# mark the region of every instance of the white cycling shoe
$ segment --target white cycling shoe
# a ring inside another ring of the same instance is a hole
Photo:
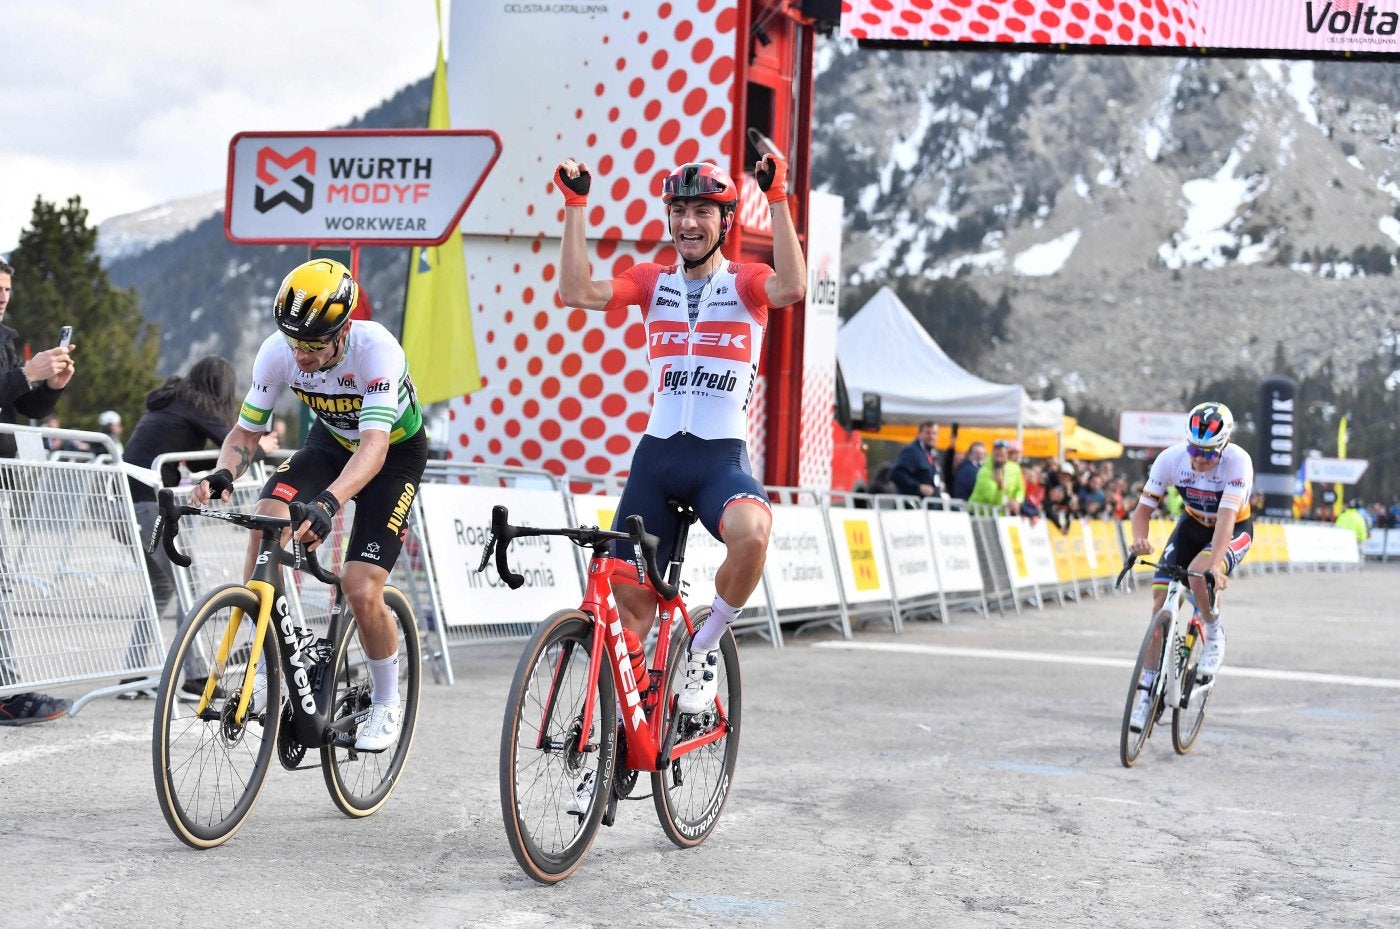
[[[687,680],[678,698],[677,713],[694,715],[709,711],[714,704],[718,688],[717,668],[719,657],[719,650],[715,649],[705,652],[687,651],[687,661],[685,673]]]
[[[401,714],[401,702],[396,700],[391,703],[375,703],[371,706],[369,719],[360,727],[355,744],[355,750],[374,753],[385,751],[396,740],[400,732]]]
[[[1226,638],[1222,628],[1214,637],[1206,637],[1203,654],[1198,663],[1196,671],[1198,677],[1213,677],[1218,673],[1223,663],[1226,646]]]

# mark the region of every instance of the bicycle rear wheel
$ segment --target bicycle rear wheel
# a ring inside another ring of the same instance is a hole
[[[166,822],[177,837],[190,846],[203,849],[218,846],[234,835],[250,814],[275,754],[280,716],[281,675],[274,633],[269,625],[262,648],[267,670],[264,705],[271,712],[249,713],[241,724],[236,721],[236,711],[254,636],[259,602],[247,587],[231,585],[211,591],[186,617],[168,653],[158,692],[152,739],[153,765],[157,798]],[[202,699],[211,675],[215,684],[210,701]]]
[[[726,630],[720,642],[720,659],[716,671],[719,684],[716,705],[708,714],[674,717],[677,696],[685,682],[686,648],[691,638],[683,624],[675,626],[660,692],[668,710],[663,731],[676,733],[671,762],[652,775],[653,800],[662,829],[673,843],[685,849],[702,843],[716,826],[732,786],[738,754],[742,700],[737,644],[731,631]],[[697,628],[709,614],[708,606],[697,611],[692,621]]]
[[[1203,653],[1205,644],[1201,629],[1193,624],[1194,640],[1190,652],[1179,671],[1183,695],[1182,702],[1184,707],[1173,707],[1172,730],[1173,749],[1179,754],[1184,755],[1191,750],[1203,726],[1207,706],[1214,687],[1201,687],[1196,678],[1196,668]]]
[[[608,667],[598,669],[596,690],[590,687],[590,652],[595,632],[593,621],[579,610],[564,610],[552,615],[540,625],[519,659],[506,706],[501,736],[500,793],[503,818],[511,851],[525,873],[538,882],[552,884],[571,875],[595,839],[610,797],[618,734],[615,685]],[[591,724],[585,733],[583,729],[584,708],[591,709]]]
[[[356,621],[347,622],[333,653],[332,672],[331,725],[342,735],[321,747],[322,772],[332,800],[344,814],[357,818],[371,815],[384,805],[394,790],[409,755],[416,725],[421,685],[421,642],[414,612],[402,592],[390,586],[384,589],[384,601],[395,620],[399,640],[398,671],[402,711],[398,739],[383,752],[361,752],[353,749],[357,725],[335,726],[357,716],[362,724],[369,711],[372,686],[366,655],[359,640]]]
[[[1120,741],[1120,761],[1126,768],[1134,765],[1154,726],[1161,707],[1163,684],[1162,671],[1171,616],[1166,610],[1161,610],[1153,618],[1144,636],[1133,672],[1122,717]],[[1156,672],[1150,690],[1150,703],[1145,723],[1140,732],[1133,732],[1130,723],[1135,704],[1142,691],[1141,678],[1145,668]]]

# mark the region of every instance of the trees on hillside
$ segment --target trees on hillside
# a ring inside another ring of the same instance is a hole
[[[56,345],[61,326],[72,325],[77,374],[65,391],[57,412],[66,427],[96,430],[99,412],[110,409],[120,412],[129,428],[144,408],[144,395],[157,384],[156,366],[159,348],[158,328],[144,319],[133,292],[114,289],[96,254],[97,230],[87,224],[88,214],[77,196],[61,207],[36,197],[30,226],[24,230],[9,262],[15,266],[14,293],[5,322],[20,333],[18,343],[38,352]]]

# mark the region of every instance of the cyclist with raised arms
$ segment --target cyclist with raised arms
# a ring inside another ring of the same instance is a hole
[[[736,216],[739,188],[716,163],[688,163],[665,176],[661,190],[671,240],[680,258],[680,264],[637,263],[613,280],[591,280],[585,235],[585,210],[591,177],[586,165],[570,158],[558,166],[553,179],[566,200],[558,296],[565,306],[605,311],[638,305],[643,313],[652,378],[653,403],[648,426],[635,451],[613,528],[621,527],[630,515],[641,514],[648,531],[661,538],[660,566],[668,564],[676,519],[666,500],[680,499],[693,507],[705,529],[726,545],[726,556],[715,577],[716,595],[710,617],[697,631],[687,653],[686,683],[678,701],[680,713],[703,713],[715,700],[718,684],[715,673],[720,640],[761,580],[772,519],[765,488],[752,474],[747,451],[747,407],[752,396],[769,309],[802,301],[806,290],[806,267],[787,202],[785,160],[769,153],[754,164],[755,176],[771,207],[774,265],[733,262],[719,252]],[[616,585],[615,594],[623,625],[644,641],[655,616],[655,597],[645,586]]]
[[[401,550],[407,527],[407,514],[426,466],[427,444],[421,413],[401,345],[380,323],[350,319],[362,293],[347,267],[331,259],[314,259],[294,268],[282,282],[272,302],[277,331],[263,342],[254,361],[252,380],[237,421],[222,445],[216,468],[194,487],[190,502],[200,506],[212,496],[228,500],[235,478],[246,471],[269,424],[281,389],[288,386],[317,416],[303,447],[282,464],[262,488],[257,513],[285,517],[292,501],[307,503],[307,516],[294,537],[314,547],[330,535],[334,515],[349,500],[357,501],[341,582],[354,616],[372,677],[371,714],[359,730],[355,746],[362,751],[383,751],[397,739],[401,713],[397,662],[398,630],[382,598],[385,584]],[[250,543],[247,573],[251,575],[257,538]]]
[[[1226,589],[1228,574],[1243,560],[1252,542],[1251,493],[1254,476],[1251,456],[1240,446],[1229,443],[1235,424],[1231,410],[1220,402],[1204,402],[1193,408],[1187,416],[1184,440],[1162,451],[1153,463],[1138,504],[1131,517],[1131,552],[1136,555],[1150,555],[1154,549],[1148,538],[1148,520],[1171,486],[1177,489],[1185,508],[1159,559],[1162,564],[1185,565],[1190,571],[1211,574],[1217,593]],[[1218,615],[1202,617],[1206,647],[1197,667],[1198,676],[1209,677],[1219,672],[1225,652],[1225,634]],[[1163,607],[1169,580],[1160,570],[1154,578],[1152,616]],[[1198,606],[1209,603],[1204,578],[1191,578],[1192,593]],[[1148,700],[1144,699],[1135,710],[1129,725],[1139,729],[1144,724]]]

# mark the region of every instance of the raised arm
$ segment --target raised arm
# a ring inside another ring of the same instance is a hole
[[[765,287],[769,305],[776,307],[797,303],[805,297],[807,276],[807,269],[789,207],[785,185],[788,167],[786,161],[775,155],[769,153],[754,164],[755,177],[769,202],[772,219],[774,275],[769,278]]]
[[[558,165],[554,180],[565,199],[565,224],[561,244],[559,298],[566,306],[588,309],[603,309],[614,295],[611,281],[592,280],[586,241],[586,223],[587,195],[590,189],[591,177],[586,165],[571,158]]]

